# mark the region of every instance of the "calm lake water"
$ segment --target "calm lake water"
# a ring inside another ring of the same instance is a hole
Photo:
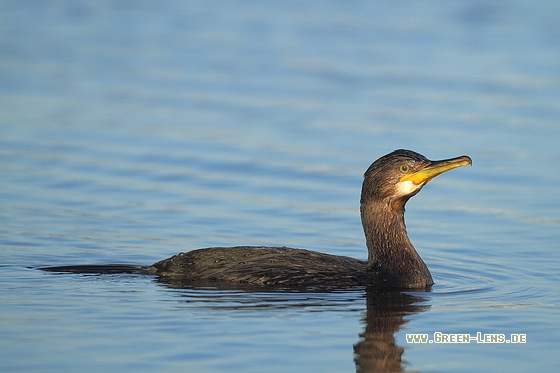
[[[65,1],[49,2],[3,1],[0,5],[0,356],[3,372],[97,372],[101,371],[174,372],[317,372],[388,371],[455,372],[554,371],[560,364],[560,246],[560,146],[560,3],[553,1],[354,2],[190,1]],[[409,235],[437,281],[430,293],[373,293],[360,289],[332,292],[259,291],[213,288],[173,288],[150,276],[55,274],[36,270],[41,266],[120,263],[149,264],[183,251],[209,246],[284,245],[367,259],[359,212],[359,196],[363,172],[375,159],[397,148],[409,148],[434,159],[469,154],[474,164],[438,177],[406,205]],[[427,334],[431,339],[435,333],[526,335],[526,343],[419,344],[407,341],[406,334]]]

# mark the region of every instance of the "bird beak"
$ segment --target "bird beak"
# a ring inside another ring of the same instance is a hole
[[[415,184],[418,185],[425,183],[429,181],[433,178],[440,174],[455,168],[468,165],[472,165],[472,161],[470,157],[466,156],[461,156],[455,158],[437,161],[433,161],[429,164],[420,170],[416,172],[404,175],[400,178],[400,182],[406,181],[410,181]]]

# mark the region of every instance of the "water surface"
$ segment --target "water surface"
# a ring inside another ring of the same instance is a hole
[[[559,10],[556,2],[403,2],[395,4],[319,2],[309,6],[298,2],[14,2],[0,4],[0,356],[4,371],[313,371],[328,372],[386,370],[459,372],[549,371],[558,366],[559,306],[558,244],[560,220],[559,176],[560,60]],[[410,238],[432,271],[436,283],[430,293],[380,294],[359,289],[331,292],[308,292],[210,288],[172,288],[150,276],[52,274],[36,270],[38,266],[117,263],[149,264],[182,251],[211,246],[246,245],[284,245],[365,259],[367,255],[358,211],[362,174],[373,160],[397,148],[410,148],[434,159],[469,154],[474,167],[457,169],[434,180],[408,203],[406,216]],[[526,333],[526,344],[407,344],[406,333],[447,333]]]

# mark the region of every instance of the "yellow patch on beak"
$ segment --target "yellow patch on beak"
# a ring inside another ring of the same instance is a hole
[[[420,185],[425,183],[429,181],[436,176],[440,174],[455,168],[468,165],[472,165],[472,161],[470,157],[466,156],[461,156],[454,158],[445,160],[437,161],[432,162],[420,170],[412,173],[406,174],[401,177],[399,181],[402,182],[411,182],[416,185]]]

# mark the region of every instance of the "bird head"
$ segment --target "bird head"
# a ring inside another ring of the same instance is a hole
[[[364,180],[362,191],[361,203],[373,201],[400,201],[404,204],[411,197],[418,193],[424,185],[436,176],[442,173],[455,168],[472,164],[471,158],[467,156],[462,156],[454,158],[436,161],[432,161],[420,154],[409,150],[400,149],[386,155],[373,162],[364,175]]]

